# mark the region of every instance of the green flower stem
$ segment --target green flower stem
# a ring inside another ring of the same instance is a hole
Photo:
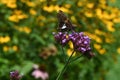
[[[64,58],[64,62],[66,62],[66,56],[64,51],[63,46],[61,46],[62,50],[62,54]]]
[[[68,65],[70,61],[70,60],[72,57],[74,53],[74,50],[72,53],[65,64],[62,70],[57,77],[57,79],[55,80],[60,80],[60,78],[64,72]]]
[[[77,60],[81,57],[83,56],[83,54],[79,56],[74,59],[69,61],[69,63],[71,63]]]

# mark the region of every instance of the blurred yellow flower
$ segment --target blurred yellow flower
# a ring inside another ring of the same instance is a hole
[[[10,16],[9,16],[8,20],[12,21],[13,22],[19,22],[19,20],[17,16],[16,15],[12,15]]]
[[[29,27],[25,26],[15,26],[15,30],[16,29],[21,32],[24,32],[28,34],[32,31],[31,30]]]
[[[81,1],[80,0],[77,4],[78,8],[79,7],[83,6],[83,2]]]
[[[103,18],[101,17],[103,17],[101,8],[97,8],[95,11],[97,16],[101,19]]]
[[[113,19],[114,24],[115,23],[120,23],[120,17],[118,18],[119,17]]]
[[[43,6],[43,10],[50,12],[53,12],[54,11],[54,7],[56,6],[51,5],[49,6]]]
[[[41,20],[46,20],[46,17],[42,15],[41,15],[36,19]]]
[[[102,39],[101,38],[96,36],[96,38],[94,38],[95,41],[99,43],[102,43]]]
[[[37,13],[34,9],[30,9],[29,11],[31,15],[36,15]]]
[[[18,46],[15,45],[11,48],[15,51],[18,51]]]
[[[70,8],[72,6],[69,4],[65,4],[66,9],[67,8]]]
[[[104,35],[105,33],[97,29],[95,29],[95,34],[100,35]]]
[[[72,54],[73,50],[74,49],[68,49],[67,51],[67,55],[70,56]],[[73,56],[75,56],[76,52],[74,52]]]
[[[24,27],[23,29],[24,33],[25,31],[28,35],[31,31],[31,29],[27,27]]]
[[[0,0],[1,3],[6,4],[7,7],[12,8],[16,8],[17,7],[16,0]]]
[[[73,49],[73,44],[70,40],[69,43],[68,43],[70,48]]]
[[[110,43],[114,41],[110,38],[105,37],[107,38],[105,38],[106,43]]]
[[[7,35],[4,39],[5,42],[9,42],[10,41],[10,37],[8,36]]]
[[[93,13],[90,11],[85,11],[85,16],[91,18],[89,17],[93,17]]]
[[[105,23],[108,30],[109,31],[114,32],[115,30],[114,26],[113,28],[114,23],[112,21],[104,20],[102,21]]]
[[[0,43],[6,43],[10,41],[10,37],[9,36],[5,36],[5,37],[0,36]]]
[[[92,39],[99,43],[102,43],[103,42],[101,38],[95,34],[92,34],[88,32],[83,32],[90,37]]]
[[[48,12],[50,12],[62,10],[62,11],[67,13],[71,13],[71,11],[68,11],[70,10],[64,7],[60,7],[59,5],[51,5],[49,6],[44,6],[43,9],[44,10]]]
[[[103,19],[108,19],[108,20],[112,18],[110,18],[110,14],[108,14],[105,10],[102,15],[103,17]]]
[[[89,8],[93,8],[94,7],[94,3],[88,3],[86,6]]]
[[[99,0],[100,4],[106,4],[106,0]]]
[[[100,54],[105,54],[106,50],[107,49],[102,49],[98,50]]]
[[[77,18],[76,20],[75,16],[71,16],[71,20],[74,22],[77,22]]]
[[[45,2],[47,0],[38,0],[41,2]]]
[[[117,50],[118,54],[120,54],[120,46]]]
[[[5,52],[9,51],[9,47],[7,46],[3,46],[3,51]]]
[[[94,47],[95,49],[100,50],[101,49],[101,45],[100,44],[96,44],[95,42]]]
[[[26,4],[30,7],[35,7],[37,5],[33,2],[27,1]]]
[[[9,20],[13,22],[19,22],[19,20],[27,18],[28,16],[25,14],[20,10],[15,10],[12,15],[8,17],[8,21]]]

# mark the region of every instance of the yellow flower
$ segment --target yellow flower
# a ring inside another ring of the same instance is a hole
[[[29,17],[20,10],[15,10],[11,16],[9,16],[8,20],[9,20],[13,22],[19,22],[19,20]]]
[[[24,32],[28,34],[32,31],[31,30],[29,27],[25,26],[15,26],[15,29],[21,32]]]
[[[18,46],[15,45],[11,48],[15,51],[18,51]]]
[[[4,37],[0,36],[0,43],[4,43]]]
[[[9,36],[5,36],[5,37],[0,36],[0,43],[6,43],[10,41],[10,37]]]
[[[72,6],[69,4],[65,4],[66,9],[67,8],[70,8]]]
[[[77,4],[78,8],[79,7],[83,6],[83,2],[79,1]]]
[[[70,10],[64,7],[61,7],[57,5],[51,5],[49,6],[44,6],[43,9],[44,11],[51,12],[61,10],[64,12],[69,13],[71,13],[71,11],[68,11]]]
[[[97,48],[95,49],[100,50],[101,49],[101,45],[99,44],[94,44],[94,48]]]
[[[19,20],[24,19],[28,17],[26,14],[22,14],[17,16]]]
[[[41,20],[46,20],[46,17],[41,15],[36,19]]]
[[[38,0],[41,2],[45,2],[47,0]]]
[[[23,29],[24,33],[25,31],[28,35],[31,31],[31,29],[27,27],[24,27]]]
[[[102,14],[104,19],[109,19],[107,20],[111,19],[109,14],[105,11],[104,10],[103,14]]]
[[[6,4],[7,7],[12,8],[16,8],[17,7],[16,2],[16,0],[1,0],[0,2],[4,4]]]
[[[70,40],[69,43],[68,43],[70,48],[73,49],[73,44]]]
[[[88,3],[86,6],[89,8],[93,8],[94,7],[94,3]]]
[[[71,16],[71,20],[74,22],[77,22],[77,18],[76,20],[75,16]]]
[[[19,22],[19,20],[17,16],[15,15],[11,15],[13,16],[9,16],[8,20],[12,21],[13,22]]]
[[[83,32],[87,35],[92,39],[99,43],[102,43],[103,42],[101,38],[98,36],[94,34],[92,34],[88,32]]]
[[[120,46],[117,50],[118,54],[120,54]]]
[[[63,7],[61,7],[57,5],[55,5],[54,8],[55,11],[61,10],[66,13],[70,13],[72,12],[68,10],[70,9]]]
[[[67,55],[70,56],[72,54],[73,50],[72,49],[68,49],[67,51]],[[76,52],[74,52],[73,56],[75,56]]]
[[[111,43],[113,40],[109,38],[105,38],[106,43]]]
[[[31,15],[36,15],[37,13],[34,9],[30,9],[29,11]]]
[[[98,37],[97,37],[93,39],[95,40],[95,41],[99,43],[102,43],[102,39]]]
[[[100,55],[101,54],[105,54],[106,50],[104,49],[100,49],[102,50],[99,50]]]
[[[99,8],[98,7],[95,11],[97,16],[101,19],[102,19],[103,15],[102,14],[102,10]]]
[[[5,4],[8,6],[6,7],[12,8],[16,8],[17,7],[16,3],[12,2],[13,3],[9,3]]]
[[[114,32],[115,30],[114,26],[113,28],[114,23],[111,21],[103,20],[104,24],[105,23],[108,30],[109,31]]]
[[[26,4],[30,7],[35,7],[36,6],[34,2],[27,1]]]
[[[85,16],[91,18],[89,17],[93,17],[93,13],[90,11],[86,11],[85,14]]]
[[[7,35],[4,39],[4,40],[6,43],[10,41],[10,37],[8,36]]]
[[[51,5],[49,6],[43,6],[43,10],[50,12],[53,12],[54,11],[54,7],[56,6]]]
[[[102,35],[106,34],[105,33],[97,29],[95,29],[95,34]]]
[[[115,23],[120,23],[120,18],[116,17],[118,18],[114,18],[113,21]]]
[[[102,4],[106,4],[106,0],[100,0],[98,1]]]
[[[7,46],[3,46],[3,51],[5,52],[9,51],[9,47]]]

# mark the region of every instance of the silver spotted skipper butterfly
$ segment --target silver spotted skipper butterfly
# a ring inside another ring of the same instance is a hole
[[[58,30],[61,31],[66,31],[73,30],[74,27],[70,21],[66,16],[60,9],[57,15],[58,21],[59,22],[58,26]]]

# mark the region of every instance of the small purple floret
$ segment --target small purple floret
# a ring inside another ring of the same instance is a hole
[[[20,80],[22,76],[20,75],[18,71],[14,71],[10,72],[10,79],[13,80]]]

